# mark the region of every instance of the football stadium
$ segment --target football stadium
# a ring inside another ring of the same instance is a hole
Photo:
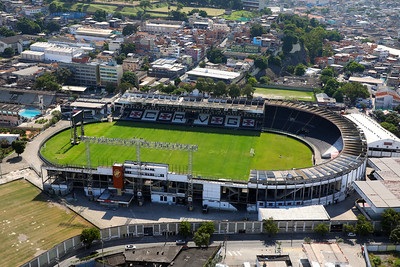
[[[222,209],[251,211],[261,207],[297,206],[318,204],[327,205],[344,200],[351,190],[353,181],[362,179],[365,174],[367,146],[364,134],[352,121],[337,113],[297,101],[196,98],[134,93],[127,92],[112,104],[114,121],[83,124],[83,112],[78,112],[71,118],[71,128],[56,133],[41,145],[40,155],[44,162],[44,189],[52,193],[64,195],[76,190],[83,190],[86,195],[102,204],[128,206],[136,201],[140,206],[144,201],[188,205],[190,209],[195,204]]]

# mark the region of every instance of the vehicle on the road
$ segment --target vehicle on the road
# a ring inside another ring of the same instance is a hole
[[[134,245],[128,244],[130,245],[125,245],[125,250],[135,250],[136,248],[136,246]]]
[[[203,205],[202,208],[202,212],[204,213],[208,213],[209,209],[208,205]]]
[[[350,233],[352,232],[348,233],[348,237],[356,237],[356,234],[354,233]]]
[[[187,242],[184,240],[176,240],[176,245],[186,245]]]

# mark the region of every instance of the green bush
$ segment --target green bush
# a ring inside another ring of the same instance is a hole
[[[377,266],[381,265],[382,262],[380,257],[378,256],[374,256],[372,259],[372,263],[376,266]]]

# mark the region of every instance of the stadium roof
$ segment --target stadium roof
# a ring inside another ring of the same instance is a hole
[[[398,190],[400,186],[400,181],[395,182],[391,181],[388,183],[376,180],[374,181],[355,181],[354,183],[356,191],[360,194],[367,203],[375,208],[400,208],[400,201],[398,192],[394,191],[393,193],[391,189]]]
[[[241,99],[225,99],[213,98],[205,99],[200,97],[190,96],[175,96],[152,94],[147,94],[127,92],[114,103],[118,104],[128,104],[132,103],[143,104],[143,105],[147,104],[153,106],[163,106],[167,105],[173,107],[173,106],[178,107],[195,108],[216,109],[239,110],[245,111],[251,113],[263,113],[264,100],[260,99],[247,100]]]
[[[280,209],[272,208],[259,208],[259,220],[267,219],[271,217],[276,221],[285,221],[289,220],[300,221],[326,221],[330,219],[330,217],[323,205],[314,205],[310,206],[299,207],[285,208],[278,208]]]
[[[352,113],[354,114],[345,115],[348,119],[352,120],[359,127],[363,130],[366,137],[367,141],[369,147],[381,147],[387,146],[396,147],[400,147],[400,139],[390,132],[385,129],[381,126],[374,120],[366,115],[357,113]]]

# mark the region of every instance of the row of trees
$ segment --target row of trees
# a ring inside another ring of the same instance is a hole
[[[205,222],[200,225],[200,226],[194,234],[193,240],[198,247],[208,247],[211,235],[213,234],[215,230],[214,223],[210,221],[209,222]],[[189,221],[182,221],[180,224],[179,229],[179,233],[186,238],[192,233],[191,225]]]
[[[375,115],[380,123],[381,126],[387,130],[400,137],[400,131],[399,126],[400,120],[398,115],[394,113],[389,113],[385,115],[382,111],[378,110],[376,112],[375,110]],[[395,109],[398,113],[400,110],[400,105],[395,108]]]
[[[321,73],[320,80],[323,87],[323,92],[329,96],[335,98],[337,102],[343,102],[345,95],[351,103],[355,103],[358,98],[368,98],[370,95],[367,87],[361,84],[356,82],[348,83],[340,83],[335,79],[336,74],[332,68],[326,68]],[[353,71],[355,71],[352,67],[359,69],[356,64],[360,65],[354,62],[355,64],[350,63],[345,66]]]
[[[36,33],[44,32],[49,33],[59,31],[61,27],[59,23],[52,21],[50,21],[46,23],[42,20],[41,19],[31,20],[25,17],[23,17],[18,19],[16,26],[17,30],[24,34],[38,34]]]

